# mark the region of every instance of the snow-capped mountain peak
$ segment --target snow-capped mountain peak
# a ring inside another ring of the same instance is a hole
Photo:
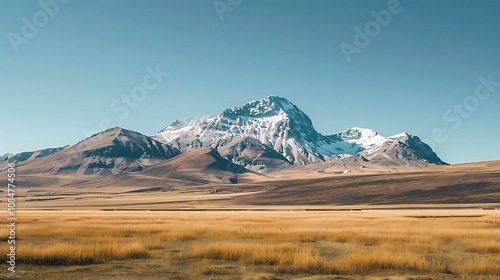
[[[232,109],[228,109],[224,111],[223,115],[230,117],[237,115],[237,116],[260,117],[277,116],[275,115],[292,114],[296,113],[301,110],[293,104],[288,100],[284,98],[277,96],[269,96],[260,100],[255,100],[248,103],[243,106]]]
[[[216,148],[228,144],[236,138],[252,137],[264,144],[272,147],[279,153],[293,161],[295,157],[287,149],[296,142],[300,146],[307,142],[314,142],[318,140],[319,135],[314,128],[311,120],[305,113],[287,99],[276,96],[270,96],[263,99],[250,102],[240,107],[225,110],[219,115],[208,117],[193,118],[181,121],[176,121],[152,137],[156,140],[172,144],[183,151],[189,150],[193,148],[210,147]]]
[[[236,107],[233,109],[226,109],[221,115],[221,117],[233,120],[245,121],[251,119],[260,119],[267,122],[285,121],[290,123],[290,128],[292,129],[296,127],[302,127],[310,132],[314,130],[311,119],[300,109],[286,98],[275,96],[269,96],[260,100],[252,101],[240,107]]]
[[[233,147],[230,153],[233,161],[249,163],[255,162],[262,162],[260,153],[254,152],[251,158],[246,155],[249,151],[247,138],[252,138],[275,151],[289,164],[301,165],[337,159],[361,153],[368,155],[379,155],[375,152],[395,141],[408,141],[412,139],[408,134],[400,134],[385,138],[372,129],[355,127],[330,136],[322,135],[316,131],[311,120],[301,109],[285,98],[277,96],[269,96],[260,100],[251,101],[242,106],[224,110],[221,114],[209,117],[202,117],[179,120],[166,127],[157,134],[152,136],[155,140],[172,145],[182,151],[205,147],[211,147],[220,150],[223,146]],[[270,151],[257,143],[253,143],[251,147],[258,147],[259,152]],[[427,149],[425,146],[418,144],[421,149]]]

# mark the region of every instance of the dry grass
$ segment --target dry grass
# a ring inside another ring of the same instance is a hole
[[[101,263],[106,261],[126,259],[147,258],[149,255],[147,248],[142,244],[138,242],[122,242],[114,241],[98,242],[87,244],[56,243],[46,247],[36,247],[21,245],[16,253],[20,256],[23,263],[27,263],[43,265],[69,265],[84,264]]]
[[[118,260],[141,259],[149,263],[178,263],[179,269],[186,269],[200,278],[207,275],[214,275],[216,266],[204,264],[216,261],[220,264],[235,265],[239,268],[231,271],[241,276],[246,273],[244,268],[251,267],[253,271],[283,274],[331,275],[388,275],[447,275],[451,273],[455,277],[496,279],[500,277],[500,215],[496,211],[484,216],[468,217],[462,213],[451,213],[461,217],[438,218],[442,213],[430,213],[427,218],[415,218],[407,211],[377,211],[353,213],[313,212],[115,212],[53,212],[33,211],[19,217],[18,235],[19,243],[17,254],[21,263],[36,265],[61,265],[108,264]],[[4,237],[7,231],[2,228],[0,232]]]
[[[197,243],[190,247],[190,256],[197,258],[214,259],[237,261],[249,265],[263,265],[268,266],[279,272],[299,272],[308,273],[319,272],[324,264],[320,257],[314,253],[314,248],[311,246],[301,246],[290,242],[274,244],[272,243],[239,242],[231,243],[223,243],[213,243],[205,244]]]

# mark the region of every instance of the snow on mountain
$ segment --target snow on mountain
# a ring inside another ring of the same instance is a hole
[[[369,129],[355,127],[348,130],[339,133],[338,136],[339,138],[348,143],[355,144],[365,148],[375,144],[379,143],[386,138],[380,135],[376,131]]]
[[[405,133],[402,133],[386,138],[377,149],[373,149],[369,150],[369,153],[365,153],[366,158],[371,160],[390,157],[393,162],[398,162],[399,164],[425,166],[429,164],[444,165],[448,164],[442,161],[432,149],[428,145],[421,141],[419,137]]]
[[[230,152],[226,151],[221,153],[235,162],[244,162],[247,166],[265,152],[270,155],[268,147],[277,153],[272,157],[281,162],[275,166],[294,165],[303,165],[343,158],[362,153],[368,155],[377,154],[380,149],[403,138],[408,138],[408,134],[400,134],[389,137],[382,137],[375,130],[355,127],[333,135],[326,136],[318,133],[314,127],[310,118],[301,110],[287,99],[276,96],[270,96],[263,99],[250,102],[241,107],[226,110],[219,115],[178,120],[151,137],[163,143],[172,145],[182,151],[205,147],[211,147],[219,150],[225,146],[231,144]],[[431,150],[419,153],[404,153],[414,157],[423,156],[428,153],[433,158],[429,161],[437,164],[444,163],[438,158],[434,158]],[[252,142],[250,146],[247,140],[243,146],[240,142],[248,138],[252,138],[261,143]],[[260,152],[248,153],[248,146],[257,148]],[[248,156],[240,157],[244,154],[254,154],[250,159]],[[431,148],[420,145],[421,149]],[[417,160],[427,161],[426,157]],[[242,150],[235,150],[238,146]],[[406,145],[411,149],[410,145]]]
[[[0,155],[0,162],[5,160],[12,156],[14,154],[8,153],[4,153],[6,154]]]
[[[186,151],[194,148],[209,147],[217,148],[227,145],[236,138],[252,137],[275,150],[289,161],[300,164],[306,164],[323,160],[323,155],[316,147],[322,137],[314,128],[309,117],[296,106],[286,99],[275,96],[271,96],[260,100],[251,102],[241,107],[226,110],[217,116],[196,118],[175,122],[164,129],[157,134],[152,136],[156,140],[173,145],[182,151]],[[323,141],[331,142],[327,138]]]

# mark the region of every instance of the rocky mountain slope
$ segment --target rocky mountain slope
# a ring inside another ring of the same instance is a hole
[[[181,155],[170,160],[165,161],[159,164],[145,169],[141,174],[178,180],[204,184],[212,183],[216,182],[221,183],[237,183],[240,175],[251,172],[241,166],[231,162],[222,157],[217,150],[210,148],[202,148],[186,152]]]
[[[52,154],[42,157],[31,155],[28,159],[22,154],[14,155],[12,159],[21,159],[18,162],[18,169],[24,173],[35,173],[78,174],[82,175],[99,174],[103,175],[110,174],[118,174],[124,172],[135,172],[143,170],[146,166],[151,166],[180,154],[178,150],[170,146],[154,140],[149,137],[136,132],[120,128],[113,128],[92,136],[75,145],[66,147]]]
[[[0,162],[5,160],[12,156],[14,154],[8,153],[4,153],[6,154],[0,155]]]
[[[0,161],[10,159],[8,160],[16,162],[18,163],[37,158],[42,158],[56,153],[60,151],[66,147],[59,147],[57,148],[50,148],[34,151],[26,152],[22,152],[14,155],[10,154],[0,157]]]

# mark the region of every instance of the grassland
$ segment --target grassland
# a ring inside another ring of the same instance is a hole
[[[500,211],[465,210],[377,210],[354,212],[256,211],[210,211],[188,212],[124,211],[58,211],[26,210],[20,212],[17,233],[18,276],[22,279],[364,279],[467,279],[500,279]],[[0,274],[1,279],[10,279],[6,268]],[[1,236],[7,236],[6,227],[1,227]],[[7,246],[2,246],[2,256],[6,254]]]

